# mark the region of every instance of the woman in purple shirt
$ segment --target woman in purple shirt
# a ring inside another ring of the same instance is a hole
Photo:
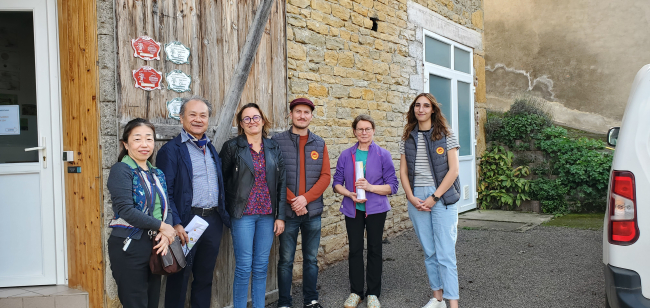
[[[394,194],[398,191],[398,181],[390,152],[373,142],[373,137],[375,130],[374,120],[369,115],[358,115],[352,123],[353,132],[358,141],[354,146],[343,151],[339,157],[334,177],[333,186],[335,192],[344,195],[340,211],[345,215],[346,226],[349,244],[349,276],[351,293],[343,306],[347,308],[355,308],[367,295],[367,308],[381,308],[378,298],[381,291],[382,259],[382,245],[384,225],[390,206],[387,195]],[[367,280],[367,289],[364,293],[364,264],[363,259],[364,229],[367,233],[367,268],[365,272],[365,280]],[[363,177],[356,182],[355,162],[363,161]],[[357,199],[356,189],[365,189],[365,199]]]

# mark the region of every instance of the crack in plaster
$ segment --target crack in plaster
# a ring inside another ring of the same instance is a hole
[[[547,86],[547,90],[551,95],[551,99],[555,100],[555,94],[553,91],[553,81],[547,75],[543,75],[537,78],[533,79],[530,74],[530,72],[525,71],[507,67],[505,64],[497,63],[494,67],[486,66],[486,70],[493,72],[497,69],[502,68],[507,72],[518,73],[516,74],[521,74],[527,77],[529,86],[527,90],[532,91],[536,84],[543,84]]]

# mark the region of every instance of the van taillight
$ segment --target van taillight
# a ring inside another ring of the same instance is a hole
[[[636,213],[635,182],[633,173],[628,171],[613,171],[611,176],[610,195],[608,202],[609,213],[609,243],[619,245],[629,245],[634,243],[638,239],[639,235]]]

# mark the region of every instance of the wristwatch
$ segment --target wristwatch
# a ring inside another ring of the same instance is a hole
[[[435,195],[435,193],[430,196],[433,198],[434,202],[438,202],[440,199],[439,197]]]

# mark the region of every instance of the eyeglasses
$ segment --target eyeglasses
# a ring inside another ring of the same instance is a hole
[[[362,129],[364,128],[359,128],[355,130],[359,133],[364,133],[362,132],[369,133],[374,129],[372,128],[368,128]]]
[[[251,118],[252,117],[245,117],[241,120],[246,124],[252,123],[251,122],[251,121],[255,123],[260,122],[260,120],[263,118],[259,115],[256,115]]]

